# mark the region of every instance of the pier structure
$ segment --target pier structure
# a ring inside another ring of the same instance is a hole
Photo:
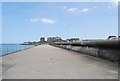
[[[66,49],[71,50],[82,53],[96,57],[106,60],[114,62],[118,62],[119,61],[119,57],[120,51],[119,52],[120,45],[119,47],[120,40],[116,40],[117,39],[113,40],[100,40],[88,41],[74,42],[56,42],[52,44],[54,46]]]
[[[10,54],[2,57],[2,72],[2,78],[5,79],[118,79],[118,64],[116,63],[101,59],[97,57],[92,56],[87,54],[73,51],[64,49],[62,48],[56,47],[54,43],[54,45],[43,44],[38,46],[25,50]],[[60,45],[63,46],[63,45],[57,43],[56,45]],[[83,43],[86,44],[88,43]]]

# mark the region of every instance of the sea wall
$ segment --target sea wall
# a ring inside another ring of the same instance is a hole
[[[71,50],[85,54],[86,54],[100,58],[114,62],[118,62],[119,59],[118,58],[119,52],[120,54],[118,42],[120,41],[117,40],[99,40],[95,41],[89,41],[75,42],[57,42],[51,45],[62,48],[69,50]]]

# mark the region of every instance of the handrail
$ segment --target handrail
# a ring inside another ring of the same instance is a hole
[[[10,47],[6,47],[0,48],[0,53],[2,56],[5,55],[16,52],[27,49],[34,47],[34,45],[32,46],[22,46]]]

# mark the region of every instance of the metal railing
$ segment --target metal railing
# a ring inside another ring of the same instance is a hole
[[[2,56],[2,48],[0,48],[0,56]]]
[[[6,47],[0,48],[0,56],[3,56],[8,54],[13,53],[27,49],[34,47],[35,46],[18,46],[14,47]]]

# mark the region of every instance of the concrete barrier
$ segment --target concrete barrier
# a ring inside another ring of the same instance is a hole
[[[66,49],[75,51],[86,54],[97,57],[107,60],[114,62],[118,62],[119,58],[118,60],[118,54],[120,53],[119,48],[120,47],[119,44],[120,40],[98,40],[94,41],[88,41],[74,42],[56,42],[52,45]]]

